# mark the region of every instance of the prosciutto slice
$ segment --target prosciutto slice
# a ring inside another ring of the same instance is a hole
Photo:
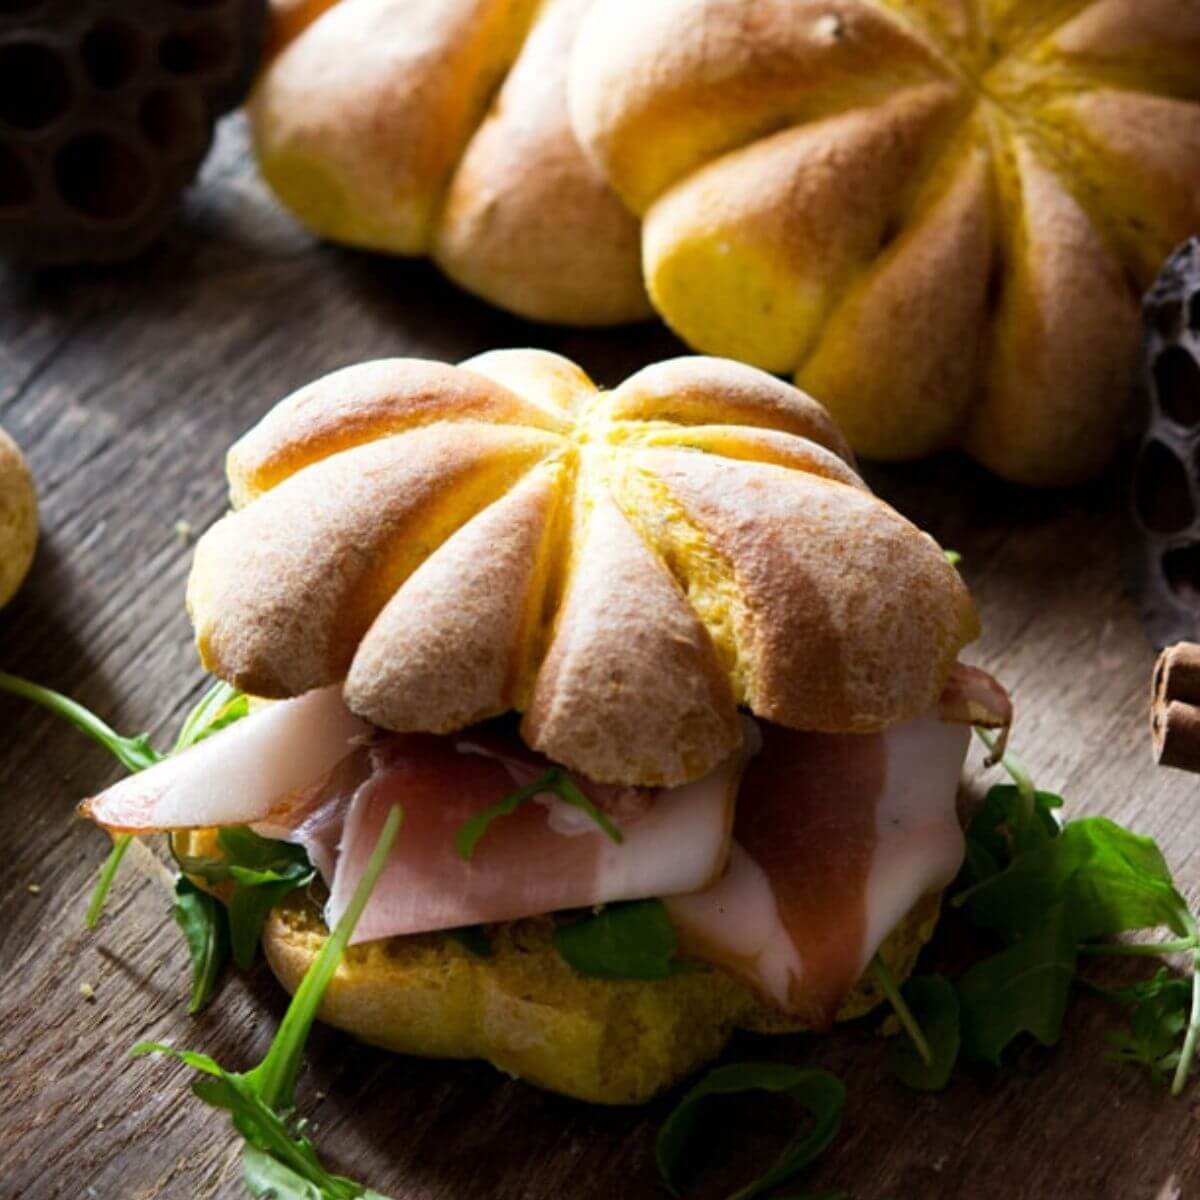
[[[742,757],[734,754],[703,779],[659,793],[653,803],[623,817],[617,803],[609,809],[624,838],[620,845],[608,838],[588,816],[548,795],[492,822],[468,863],[455,849],[455,833],[466,820],[514,792],[511,756],[480,752],[479,743],[422,735],[390,737],[374,754],[374,770],[350,803],[326,915],[328,924],[336,922],[347,905],[392,804],[400,803],[406,816],[393,853],[355,930],[354,941],[510,919],[621,900],[669,895],[706,888],[724,872]]]
[[[126,779],[80,806],[85,815],[114,831],[136,832],[246,824],[264,836],[301,845],[330,888],[329,923],[339,919],[393,803],[404,809],[404,823],[393,854],[356,929],[356,941],[533,915],[620,900],[693,891],[708,886],[726,869],[737,784],[745,758],[735,754],[705,778],[672,790],[608,787],[577,778],[572,780],[623,833],[618,845],[587,814],[547,792],[491,824],[468,863],[458,855],[454,835],[464,822],[543,774],[553,765],[523,745],[515,735],[488,725],[458,737],[388,733],[372,728],[347,710],[336,687],[268,705],[192,748]]]
[[[829,1023],[888,933],[923,895],[948,885],[962,863],[963,841],[956,808],[958,782],[970,735],[970,726],[942,721],[933,715],[869,735],[808,734],[762,724],[763,748],[747,767],[739,798],[729,872],[710,889],[665,901],[685,954],[719,965],[746,980],[776,1007],[819,1028]]]

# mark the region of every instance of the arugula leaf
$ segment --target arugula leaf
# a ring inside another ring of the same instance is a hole
[[[399,806],[393,806],[349,904],[340,920],[302,980],[284,1017],[275,1039],[263,1063],[249,1073],[269,1105],[291,1107],[295,1080],[304,1044],[324,994],[337,969],[345,949],[383,869],[402,822],[402,811]]]
[[[950,549],[944,549],[943,554],[947,562],[951,565],[957,567],[962,561],[962,557],[961,553]]]
[[[960,1006],[954,986],[942,975],[912,976],[902,988],[903,997],[918,1028],[923,1031],[929,1053],[927,1057],[921,1054],[916,1042],[906,1030],[894,1040],[890,1057],[890,1069],[904,1086],[921,1091],[941,1091],[948,1082],[960,1050]]]
[[[344,1177],[332,1174],[322,1166],[309,1139],[289,1127],[286,1117],[294,1109],[294,1089],[303,1049],[325,993],[384,866],[402,820],[401,809],[392,808],[345,914],[323,945],[295,992],[266,1057],[258,1066],[245,1073],[230,1073],[208,1056],[155,1043],[138,1043],[132,1054],[164,1053],[179,1059],[203,1076],[192,1084],[194,1094],[208,1104],[228,1111],[249,1148],[244,1165],[244,1179],[253,1196],[270,1196],[273,1187],[287,1186],[290,1190],[278,1194],[306,1200],[387,1200]]]
[[[1058,837],[1016,856],[1008,868],[955,898],[954,905],[966,905],[974,924],[1018,936],[1040,927],[1047,910],[1060,905],[1076,942],[1125,931],[1166,926],[1181,935],[1188,933],[1188,904],[1174,887],[1170,872],[1154,840],[1131,833],[1106,818],[1092,817],[1069,822]]]
[[[327,1200],[330,1194],[251,1144],[246,1142],[243,1152],[243,1182],[251,1195],[259,1200]],[[352,1194],[366,1200],[387,1200],[378,1193],[370,1189],[356,1191]]]
[[[310,870],[307,874],[263,880],[248,886],[240,884],[234,889],[229,901],[228,916],[233,957],[236,964],[244,970],[253,966],[265,922],[270,910],[292,892],[312,879],[314,873]]]
[[[53,690],[4,672],[0,672],[0,689],[35,703],[65,720],[112,753],[129,772],[135,773],[161,762],[164,756],[155,750],[146,733],[128,737],[120,735],[84,706]],[[186,718],[172,753],[185,748],[245,715],[248,710],[248,699],[227,684],[217,683]],[[92,929],[97,925],[119,866],[134,835],[122,834],[114,838],[113,846],[102,868],[91,896],[85,918],[86,927]]]
[[[1114,1003],[1129,1005],[1130,1022],[1128,1030],[1108,1034],[1109,1056],[1113,1061],[1134,1063],[1147,1069],[1156,1083],[1165,1084],[1170,1076],[1172,1093],[1179,1094],[1190,1075],[1195,1051],[1196,999],[1195,978],[1188,980],[1176,976],[1166,968],[1161,968],[1153,977],[1122,988],[1106,988],[1090,984],[1091,989]]]
[[[471,817],[460,826],[455,836],[455,842],[459,855],[466,861],[470,861],[477,845],[495,819],[512,814],[520,807],[541,794],[552,793],[564,802],[585,812],[613,842],[619,844],[624,840],[620,830],[570,778],[561,768],[555,767],[515,792]]]
[[[609,904],[595,915],[572,923],[558,926],[553,933],[553,943],[559,955],[580,974],[600,978],[657,980],[695,969],[674,959],[677,948],[677,939],[664,905],[658,899]]]
[[[233,686],[223,681],[219,681],[209,689],[185,719],[171,753],[177,753],[201,741],[249,714],[249,698]]]
[[[1027,806],[1027,797],[1016,785],[1003,784],[992,787],[971,819],[966,830],[966,873],[971,883],[980,883],[999,873],[1011,864],[1012,858],[1058,837],[1062,827],[1054,813],[1064,805],[1061,797],[1049,792],[1033,791],[1033,806]]]
[[[88,709],[58,692],[5,672],[0,672],[0,691],[4,691],[30,701],[66,720],[87,736],[108,750],[131,772],[137,772],[155,764],[163,757],[154,749],[145,733],[129,737],[121,736]]]
[[[188,878],[180,876],[175,887],[174,917],[185,936],[192,962],[193,979],[188,1012],[194,1014],[202,1010],[210,1000],[230,951],[228,923],[223,907],[216,898],[195,886]]]
[[[108,895],[122,860],[133,840],[133,834],[124,833],[113,837],[111,850],[105,860],[93,889],[85,916],[85,925],[89,930],[95,928],[98,924],[107,900]]]
[[[1110,1001],[1130,1006],[1130,1024],[1128,1030],[1108,1034],[1109,1056],[1113,1061],[1134,1063],[1148,1069],[1155,1083],[1164,1084],[1180,1067],[1193,993],[1192,982],[1174,976],[1168,969],[1162,968],[1151,978],[1123,988],[1093,988]]]
[[[302,847],[266,839],[243,827],[224,827],[218,831],[217,840],[222,852],[219,856],[196,856],[176,855],[176,861],[185,874],[201,878],[211,884],[234,883],[228,902],[228,918],[234,961],[245,970],[253,965],[263,926],[270,909],[293,891],[308,884],[316,875]]]
[[[365,1189],[350,1179],[329,1173],[321,1164],[310,1140],[292,1132],[283,1116],[265,1101],[247,1075],[228,1072],[208,1056],[156,1043],[138,1043],[131,1052],[135,1056],[156,1053],[175,1057],[206,1077],[192,1083],[192,1092],[207,1104],[231,1113],[235,1127],[249,1146],[258,1152],[246,1173],[253,1181],[261,1182],[264,1173],[263,1158],[277,1164],[276,1176],[299,1181],[302,1189],[295,1194],[320,1200],[357,1200],[365,1194]]]
[[[782,1064],[749,1062],[731,1064],[713,1069],[686,1094],[661,1128],[656,1143],[656,1162],[664,1183],[673,1195],[680,1196],[679,1179],[683,1162],[694,1141],[693,1134],[702,1109],[719,1098],[757,1091],[787,1095],[797,1101],[813,1118],[813,1126],[787,1144],[775,1164],[756,1180],[736,1192],[729,1200],[750,1200],[786,1182],[816,1159],[825,1150],[838,1131],[845,1103],[845,1087],[834,1075],[819,1069],[804,1069]]]
[[[487,959],[493,956],[494,950],[486,929],[481,925],[471,925],[448,930],[449,934],[472,955],[476,957]]]
[[[1043,912],[1043,919],[1013,946],[970,967],[958,981],[961,1022],[962,1051],[968,1058],[1000,1065],[1003,1052],[1012,1041],[1022,1034],[1030,1034],[1045,1046],[1055,1045],[1060,1038],[1067,1002],[1076,967],[1076,938],[1069,918],[1061,903]]]
[[[262,874],[261,882],[273,882],[275,878],[289,873],[297,866],[311,871],[311,866],[303,848],[297,845],[265,838],[242,826],[228,826],[218,829],[217,840],[221,851],[220,855],[202,856],[175,855],[176,862],[185,873],[202,878],[208,883],[216,884],[238,879],[252,886],[257,876]]]

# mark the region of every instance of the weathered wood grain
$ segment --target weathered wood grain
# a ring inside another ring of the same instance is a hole
[[[369,356],[412,353],[455,360],[489,347],[539,343],[575,356],[606,383],[679,346],[661,327],[592,334],[538,328],[493,312],[455,291],[425,264],[385,262],[315,245],[269,203],[246,164],[240,126],[225,126],[203,179],[168,242],[140,263],[102,274],[58,273],[32,280],[0,267],[0,422],[26,447],[42,494],[43,544],[28,586],[0,619],[0,665],[73,694],[125,729],[171,730],[202,685],[181,600],[190,552],[174,531],[179,519],[200,531],[223,510],[222,454],[228,443],[282,395],[320,373]],[[103,753],[31,708],[1,700],[0,1077],[0,1198],[236,1198],[237,1158],[224,1119],[191,1099],[182,1067],[125,1056],[134,1041],[156,1037],[204,1050],[235,1067],[262,1053],[285,1002],[265,968],[228,979],[218,1003],[198,1020],[185,1015],[186,956],[154,874],[126,870],[95,936],[81,928],[87,894],[106,845],[100,833],[72,819],[73,802],[117,774]],[[1019,704],[1015,742],[1043,784],[1065,792],[1075,812],[1107,813],[1159,838],[1190,894],[1200,891],[1197,781],[1152,768],[1145,725],[1151,657],[1119,580],[1115,483],[1060,497],[1004,489],[957,460],[870,473],[877,488],[962,554],[987,627],[973,657],[1006,680]],[[918,1097],[886,1081],[875,1021],[824,1038],[739,1038],[734,1054],[827,1065],[845,1077],[851,1094],[843,1133],[814,1182],[848,1187],[859,1200],[1042,1197],[1148,1200],[1200,1194],[1199,1093],[1177,1101],[1102,1061],[1106,1012],[1084,1000],[1075,1005],[1064,1043],[1035,1076],[990,1085],[962,1077],[942,1096]],[[599,1110],[541,1094],[482,1065],[430,1063],[384,1056],[323,1028],[313,1038],[300,1099],[328,1159],[400,1200],[659,1197],[652,1155],[654,1130],[670,1102],[633,1112]]]

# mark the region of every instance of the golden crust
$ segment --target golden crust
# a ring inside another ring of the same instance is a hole
[[[908,458],[958,444],[1008,479],[1037,484],[1068,484],[1101,471],[1116,449],[1138,334],[1136,297],[1175,243],[1200,226],[1200,6],[1193,0],[1089,0],[1056,6],[1033,0],[720,0],[663,0],[653,5],[594,5],[581,28],[572,62],[569,96],[574,126],[585,150],[631,207],[643,215],[643,265],[650,293],[662,316],[694,347],[787,372],[828,406],[856,449],[875,458]]]
[[[617,323],[651,315],[640,272],[637,225],[578,147],[566,115],[566,61],[578,22],[589,0],[562,0],[549,6],[528,0],[272,0],[272,56],[248,104],[261,170],[282,201],[314,232],[341,242],[401,254],[432,254],[454,280],[493,302],[534,319],[583,324]]]
[[[602,980],[579,975],[558,956],[551,943],[552,920],[537,918],[488,928],[493,951],[490,958],[475,957],[450,934],[415,935],[350,947],[329,986],[319,1016],[362,1040],[401,1053],[440,1058],[480,1058],[541,1087],[595,1103],[638,1104],[674,1084],[717,1056],[736,1027],[765,1032],[794,1032],[801,1028],[763,1005],[742,983],[713,968],[651,982]],[[268,962],[284,987],[293,992],[328,934],[316,906],[295,895],[269,915],[262,939]],[[880,952],[898,980],[908,977],[937,920],[938,897],[926,897],[886,941]],[[839,1012],[839,1019],[854,1019],[870,1011],[882,998],[872,981],[864,978]]]
[[[0,429],[0,608],[8,603],[21,585],[33,561],[38,539],[38,519],[36,495],[32,476],[20,449],[7,433]]]
[[[524,712],[524,738],[553,759],[604,783],[672,786],[704,774],[740,744],[737,705],[797,729],[872,730],[918,715],[934,704],[958,652],[977,632],[975,614],[961,580],[934,543],[866,490],[827,414],[807,396],[754,368],[708,359],[680,359],[643,370],[612,393],[601,392],[568,360],[536,351],[487,354],[458,369],[403,359],[349,368],[286,399],[232,449],[228,463],[236,511],[215,525],[198,544],[187,596],[202,661],[216,674],[259,696],[281,697],[343,680],[350,708],[384,728],[446,732],[511,708]]]

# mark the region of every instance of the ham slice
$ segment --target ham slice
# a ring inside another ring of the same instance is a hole
[[[374,754],[374,771],[351,801],[325,919],[332,926],[344,911],[391,805],[401,804],[406,817],[391,857],[355,930],[354,941],[512,919],[608,902],[693,891],[709,886],[725,869],[742,757],[734,754],[703,779],[662,792],[651,806],[626,818],[613,814],[624,840],[617,845],[585,815],[549,795],[493,822],[467,863],[456,853],[455,833],[467,819],[514,792],[510,756],[480,753],[475,739],[456,745],[452,739],[427,735],[390,736]]]
[[[870,735],[822,735],[762,724],[763,750],[747,767],[739,798],[729,872],[710,889],[695,895],[670,898],[665,903],[686,955],[717,964],[746,980],[777,1008],[816,1027],[827,1026],[888,933],[923,895],[948,885],[962,862],[963,840],[956,809],[957,787],[971,729],[929,716]]]
[[[80,806],[83,814],[111,831],[138,832],[254,823],[296,802],[374,733],[371,726],[347,710],[337,686],[309,692],[301,697],[264,706],[216,734],[142,772],[129,776]]]

